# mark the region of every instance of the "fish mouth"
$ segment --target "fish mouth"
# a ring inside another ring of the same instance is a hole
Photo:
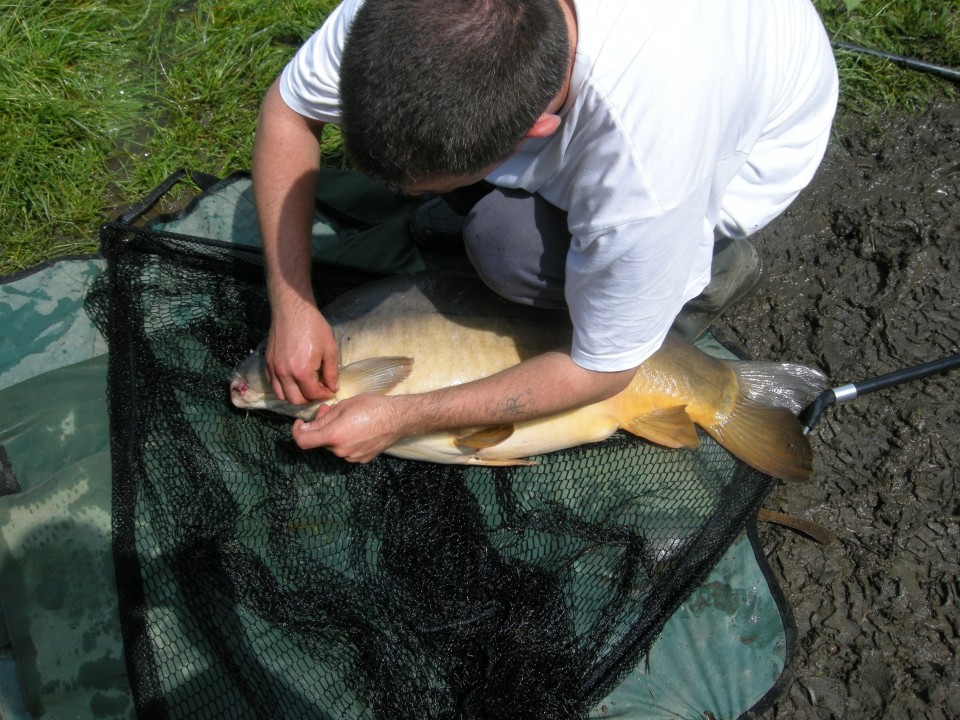
[[[250,400],[246,396],[250,388],[249,384],[243,376],[238,374],[233,374],[230,379],[230,393],[231,399],[234,405],[241,407],[251,405]]]

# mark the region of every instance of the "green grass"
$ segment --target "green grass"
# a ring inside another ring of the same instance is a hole
[[[249,167],[258,106],[265,90],[301,42],[317,27],[336,0],[62,0],[0,0],[0,144],[6,160],[0,167],[0,276],[63,254],[95,251],[98,226],[122,205],[135,201],[180,166],[219,175]],[[832,37],[960,69],[960,10],[955,2],[815,0]],[[957,90],[951,83],[855,53],[838,51],[844,109],[880,115],[891,107],[920,109],[934,97]],[[337,153],[336,131],[329,138],[328,152]]]
[[[69,250],[74,242],[86,240],[100,218],[99,202],[91,202],[88,195],[106,180],[104,160],[120,137],[132,129],[133,119],[143,114],[141,103],[131,94],[120,94],[128,71],[118,57],[127,54],[121,39],[126,32],[137,32],[137,3],[73,2],[68,7],[22,2],[0,7],[0,94],[0,145],[6,158],[0,170],[0,241],[2,245],[2,270],[14,269],[43,256]]]
[[[815,0],[814,5],[818,8],[832,40],[845,42],[953,69],[960,70],[960,5],[954,1],[922,2],[915,0],[866,1],[860,0]],[[958,85],[926,73],[905,69],[890,61],[847,50],[836,49],[835,53],[841,80],[841,109],[863,114],[881,114],[894,107],[915,111],[924,108],[934,96],[944,92],[956,99]]]
[[[0,276],[59,255],[96,251],[98,226],[121,206],[137,199],[180,166],[220,175],[249,166],[258,107],[265,90],[295,50],[320,23],[335,0],[232,0],[187,2],[170,0],[59,0],[53,3],[39,0],[0,1],[0,142],[6,158],[0,169]]]

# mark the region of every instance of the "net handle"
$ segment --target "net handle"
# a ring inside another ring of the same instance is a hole
[[[960,353],[872,378],[826,390],[804,409],[798,417],[803,426],[803,433],[808,435],[818,421],[823,412],[828,406],[853,399],[860,396],[910,381],[945,372],[960,366]]]

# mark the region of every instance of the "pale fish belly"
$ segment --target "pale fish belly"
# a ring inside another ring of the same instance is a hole
[[[403,439],[389,448],[386,453],[401,458],[452,464],[501,465],[526,464],[525,458],[602,440],[613,434],[620,427],[610,411],[610,403],[607,401],[533,421],[517,423],[510,437],[490,447],[474,449],[461,446],[456,443],[457,434],[445,432]]]

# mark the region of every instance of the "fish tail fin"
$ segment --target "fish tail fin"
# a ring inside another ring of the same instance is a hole
[[[732,361],[728,363],[737,376],[739,393],[734,409],[721,420],[704,428],[714,439],[747,464],[764,473],[784,481],[799,482],[808,480],[812,472],[812,450],[796,414],[826,386],[826,377],[818,370],[800,364]]]
[[[796,415],[819,394],[828,387],[827,378],[820,370],[804,365],[793,363],[741,361],[726,361],[737,376],[741,396],[761,405],[782,407],[786,408]]]
[[[812,472],[812,451],[799,421],[788,409],[780,407],[764,407],[750,401],[743,401],[723,421],[703,427],[716,441],[742,461],[759,471],[784,481],[803,482],[808,480]]]

